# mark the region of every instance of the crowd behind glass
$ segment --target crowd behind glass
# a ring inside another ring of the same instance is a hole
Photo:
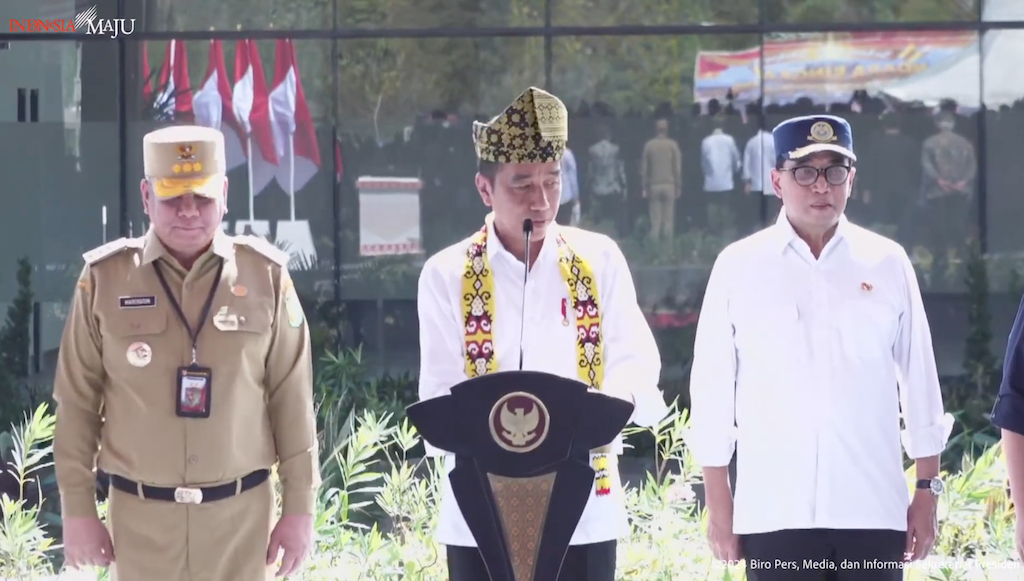
[[[859,94],[847,105],[818,106],[806,98],[785,106],[710,102],[687,111],[674,111],[666,104],[647,117],[632,111],[616,111],[602,102],[578,103],[571,112],[570,146],[576,166],[565,168],[565,186],[578,185],[580,212],[573,222],[612,234],[618,238],[682,236],[698,232],[735,239],[774,222],[781,207],[772,190],[769,174],[774,162],[769,131],[788,116],[827,112],[847,118],[852,125],[859,153],[857,181],[847,213],[850,219],[901,241],[920,268],[939,272],[961,263],[971,241],[979,240],[979,186],[986,177],[989,229],[999,233],[988,241],[990,251],[1006,252],[1024,249],[1024,239],[1000,222],[1021,209],[1021,203],[1010,193],[1023,177],[1021,164],[1004,163],[1000,144],[1011,144],[1024,122],[1021,105],[987,113],[989,171],[982,177],[977,145],[979,137],[978,113],[959,111],[956,102],[945,102],[937,107],[895,105]],[[437,111],[417,123],[407,140],[402,134],[383,146],[346,137],[341,141],[347,179],[342,182],[342,199],[357,200],[354,181],[358,175],[419,176],[424,183],[420,202],[424,244],[428,255],[468,235],[478,227],[485,212],[472,185],[475,166],[468,126],[474,119]],[[668,217],[646,182],[672,172],[665,157],[657,155],[658,125],[668,129],[661,142],[674,142],[680,154],[678,196]]]

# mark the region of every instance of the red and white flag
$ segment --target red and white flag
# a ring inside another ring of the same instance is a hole
[[[224,134],[227,171],[247,162],[243,140],[245,133],[234,112],[230,82],[226,72],[222,42],[218,40],[210,40],[208,71],[201,86],[194,96],[193,100],[196,122],[200,125],[220,130]]]
[[[299,72],[294,44],[291,40],[277,40],[275,62],[275,73],[270,98],[270,102],[274,124],[274,138],[280,162],[275,176],[282,189],[292,197],[292,220],[294,220],[294,194],[305,186],[320,168],[321,160],[316,134],[304,93]]]
[[[250,183],[250,198],[256,197],[273,179],[277,168],[278,158],[274,141],[272,125],[272,112],[269,106],[269,97],[264,70],[256,42],[248,40],[241,40],[236,44],[235,63],[235,82],[232,100],[236,117],[244,132],[248,152]]]
[[[187,48],[184,42],[177,40],[171,40],[168,44],[159,79],[160,94],[157,100],[161,118],[167,120],[180,121],[191,121],[193,117],[193,99],[190,86],[187,53]]]

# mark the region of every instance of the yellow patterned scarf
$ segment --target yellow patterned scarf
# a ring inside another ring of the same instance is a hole
[[[463,307],[465,334],[465,356],[467,377],[471,378],[496,371],[497,361],[494,351],[493,335],[494,315],[494,282],[487,255],[487,235],[493,218],[489,215],[483,228],[472,237],[467,253],[467,262],[462,284]],[[579,379],[591,387],[600,390],[604,380],[601,327],[598,290],[593,271],[586,261],[574,253],[562,236],[558,235],[555,239],[559,253],[559,264],[570,295],[577,328],[577,366]],[[592,465],[596,472],[596,495],[608,495],[611,490],[610,455],[602,453],[593,455]],[[563,324],[569,325],[568,312]]]

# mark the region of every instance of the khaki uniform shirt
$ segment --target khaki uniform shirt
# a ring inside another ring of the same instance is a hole
[[[941,132],[926,139],[922,146],[922,163],[925,180],[925,197],[931,198],[955,195],[970,196],[973,192],[973,181],[977,173],[977,162],[972,144],[968,139],[954,132]],[[963,181],[967,183],[967,191],[945,192],[938,184],[939,178],[955,183]]]
[[[288,256],[264,240],[247,236],[232,237],[219,232],[209,250],[186,272],[151,232],[142,238],[121,239],[84,255],[87,263],[79,280],[60,347],[54,394],[57,405],[54,450],[56,474],[65,517],[86,517],[96,515],[94,467],[146,484],[169,487],[217,485],[278,463],[285,514],[312,513],[320,480],[312,390],[312,370],[309,331],[286,267]],[[195,330],[212,285],[218,287],[197,342],[197,365],[212,369],[209,419],[180,418],[176,415],[177,369],[192,362],[192,340],[160,283],[153,264],[157,261],[191,328]],[[147,344],[152,354],[145,366],[134,366],[128,350],[139,343]],[[220,262],[224,263],[221,280],[214,280]]]
[[[681,170],[682,164],[682,154],[676,142],[670,138],[656,137],[646,143],[642,154],[641,169],[642,187],[646,189],[661,185],[669,185],[679,189],[682,182]]]

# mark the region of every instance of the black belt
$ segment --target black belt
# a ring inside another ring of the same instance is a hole
[[[210,487],[160,487],[142,484],[117,475],[110,475],[110,482],[113,487],[123,492],[135,495],[148,500],[156,500],[186,504],[202,504],[224,499],[249,490],[261,484],[269,477],[270,471],[266,469],[259,469],[241,478],[240,487],[238,481]]]

